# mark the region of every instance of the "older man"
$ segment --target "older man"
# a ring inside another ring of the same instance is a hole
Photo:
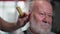
[[[53,12],[52,7],[49,1],[43,0],[35,0],[37,1],[33,1],[31,2],[30,11],[31,12],[30,19],[30,27],[27,31],[28,33],[26,34],[56,34],[52,32],[51,31],[52,20]]]

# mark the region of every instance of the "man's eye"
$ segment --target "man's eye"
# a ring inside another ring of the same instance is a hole
[[[39,15],[45,15],[43,13],[39,13]]]

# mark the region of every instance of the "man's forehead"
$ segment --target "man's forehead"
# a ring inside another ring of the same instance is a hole
[[[50,3],[45,1],[32,1],[30,4],[30,6],[34,6],[32,7],[37,6],[42,6],[40,5],[45,6],[50,6],[51,7]]]
[[[35,9],[40,10],[47,11],[52,11],[52,6],[49,4],[51,3],[39,1],[34,1],[31,3],[31,7],[35,10]],[[37,9],[37,8],[38,8],[39,9]]]

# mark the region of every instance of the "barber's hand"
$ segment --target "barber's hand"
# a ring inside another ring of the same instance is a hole
[[[17,23],[11,23],[6,21],[0,17],[0,30],[8,32],[10,32],[14,31],[19,28],[25,25],[29,20],[29,14],[24,13],[24,16],[20,17],[22,16],[19,15]]]
[[[0,29],[4,31],[11,32],[25,25],[29,20],[29,14],[24,13],[24,16],[22,17],[19,15],[17,22],[18,23],[12,23],[8,22],[1,18],[0,19]]]
[[[21,27],[25,25],[29,20],[29,15],[31,14],[24,13],[24,16],[21,17],[19,14],[18,21],[17,22],[18,26],[22,26]]]

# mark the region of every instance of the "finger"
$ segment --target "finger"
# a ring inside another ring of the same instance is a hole
[[[18,19],[17,23],[19,27],[20,25],[20,27],[24,25],[24,24],[23,20],[19,19]]]
[[[26,12],[23,14],[28,15],[30,14],[30,12]]]
[[[27,15],[22,19],[27,20],[29,21],[31,13],[24,13]]]
[[[21,17],[21,15],[19,15],[19,18],[24,18],[25,17],[29,15],[29,13],[23,13],[25,14]]]
[[[29,16],[27,16],[23,18],[23,21],[28,22],[29,20]]]

